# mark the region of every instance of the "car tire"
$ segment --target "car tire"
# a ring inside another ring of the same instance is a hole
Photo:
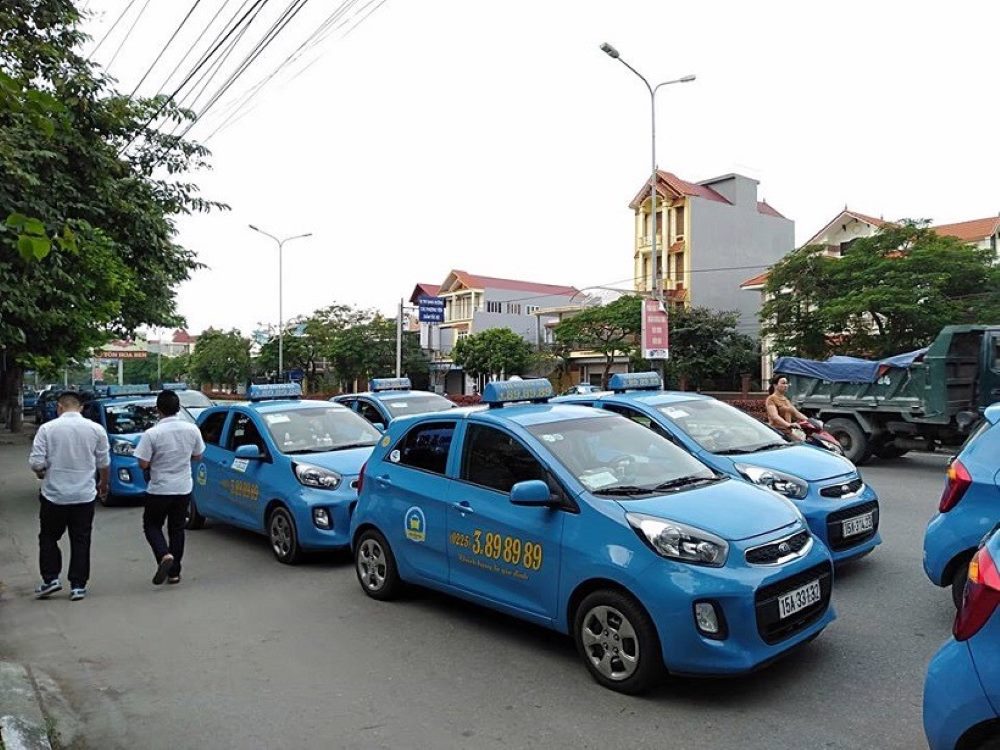
[[[185,523],[185,529],[190,530],[199,530],[205,527],[206,517],[198,512],[194,498],[192,497],[188,506],[187,517]]]
[[[952,576],[951,587],[951,592],[954,605],[956,609],[960,608],[963,600],[968,571],[968,559],[958,565]]]
[[[354,549],[355,572],[363,590],[369,596],[378,600],[387,601],[398,597],[403,587],[393,553],[386,539],[378,530],[371,528],[366,530],[359,536]]]
[[[278,561],[284,564],[296,564],[301,560],[302,552],[298,540],[294,520],[288,510],[279,506],[273,510],[268,517],[267,532],[272,551]]]
[[[632,695],[644,692],[661,680],[665,672],[659,640],[654,624],[645,609],[631,596],[619,591],[608,589],[594,592],[586,596],[577,608],[574,619],[573,633],[578,651],[592,677],[601,685],[615,691]]]
[[[872,447],[867,435],[854,421],[849,419],[836,418],[826,422],[826,430],[836,437],[844,451],[845,457],[856,465],[862,465],[871,457]]]

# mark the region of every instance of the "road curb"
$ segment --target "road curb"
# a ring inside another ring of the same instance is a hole
[[[36,685],[28,668],[14,662],[0,662],[0,739],[3,743],[4,750],[52,750],[46,723]]]

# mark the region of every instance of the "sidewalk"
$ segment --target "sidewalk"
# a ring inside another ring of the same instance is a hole
[[[51,725],[43,714],[41,701],[35,681],[30,671],[27,667],[11,662],[0,661],[0,737],[4,750],[51,750],[52,746],[49,739],[49,729]]]

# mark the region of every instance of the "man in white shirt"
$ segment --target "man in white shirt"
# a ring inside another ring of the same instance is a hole
[[[165,580],[172,585],[180,582],[181,562],[184,550],[184,532],[187,513],[193,487],[191,462],[200,460],[205,448],[201,434],[197,426],[176,417],[180,410],[179,398],[175,390],[160,391],[157,397],[157,409],[161,417],[157,424],[143,434],[134,453],[142,469],[149,471],[142,527],[158,566],[152,582],[160,586]],[[169,545],[163,535],[163,521],[167,522]]]
[[[72,602],[85,598],[90,569],[90,547],[96,495],[106,496],[108,492],[109,472],[109,441],[104,428],[81,415],[82,398],[77,392],[65,391],[57,399],[58,418],[42,425],[36,433],[29,458],[29,466],[43,482],[40,493],[39,563],[42,582],[35,589],[36,598],[44,599],[63,588],[59,580],[62,564],[59,541],[68,528],[71,556],[68,572]]]

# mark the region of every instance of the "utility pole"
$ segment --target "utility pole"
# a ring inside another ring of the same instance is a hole
[[[401,298],[399,302],[397,318],[396,356],[396,361],[395,374],[397,378],[401,377],[402,363],[402,341],[404,300]]]

